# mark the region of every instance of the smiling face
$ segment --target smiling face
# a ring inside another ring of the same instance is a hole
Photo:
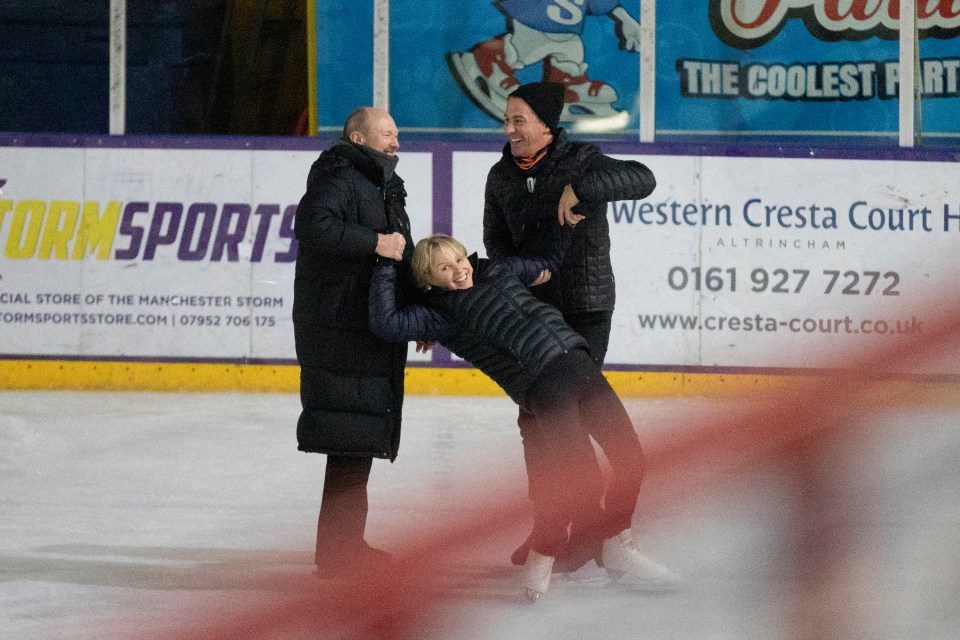
[[[547,125],[540,119],[526,102],[519,98],[508,98],[503,129],[511,148],[511,154],[515,157],[530,157],[549,144],[553,139],[553,135]]]
[[[448,290],[456,290],[467,289],[473,286],[473,267],[468,259],[463,253],[444,248],[437,248],[431,256],[430,267],[427,279],[430,285],[436,287]]]
[[[399,133],[393,118],[385,111],[374,108],[368,108],[365,122],[361,129],[352,133],[350,139],[354,142],[391,156],[395,155],[400,146],[398,138]]]

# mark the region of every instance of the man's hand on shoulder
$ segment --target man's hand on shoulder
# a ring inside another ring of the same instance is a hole
[[[402,259],[403,251],[405,247],[406,241],[403,235],[397,232],[389,234],[378,234],[378,239],[375,253],[380,256],[398,261]]]

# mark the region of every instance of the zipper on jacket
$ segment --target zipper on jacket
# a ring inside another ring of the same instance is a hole
[[[388,228],[392,228],[390,221],[391,217],[395,218],[398,229],[401,232],[407,231],[408,227],[403,220],[393,209],[389,204],[389,200],[391,196],[397,194],[391,194],[385,186],[382,190],[383,194],[383,199],[386,216],[388,220]]]

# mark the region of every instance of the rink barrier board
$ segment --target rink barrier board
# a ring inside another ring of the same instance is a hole
[[[54,245],[65,250],[70,241],[59,226],[59,209],[49,209],[52,202],[116,204],[132,216],[150,213],[139,206],[154,207],[157,237],[166,211],[158,206],[168,202],[181,207],[191,203],[214,203],[220,215],[231,202],[255,212],[263,205],[263,220],[269,220],[281,209],[287,217],[302,191],[302,172],[326,141],[311,138],[155,137],[36,136],[0,133],[0,151],[14,154],[0,178],[6,192],[0,203],[0,219],[13,203],[36,203],[44,213],[42,226],[26,226],[30,233],[14,232],[12,223],[6,224],[8,248],[0,259],[0,279],[8,302],[1,304],[15,324],[4,324],[0,333],[0,361],[70,361],[96,364],[101,361],[144,364],[154,359],[167,363],[158,369],[172,389],[182,387],[181,368],[171,369],[170,363],[214,365],[219,377],[236,381],[238,390],[262,383],[260,376],[232,366],[268,365],[291,366],[295,363],[294,341],[286,309],[291,307],[292,253],[275,250],[273,262],[262,260],[267,244],[257,250],[258,262],[237,259],[215,260],[211,251],[209,266],[168,254],[166,260],[154,260],[144,246],[142,260],[133,230],[148,238],[147,227],[136,226],[114,238],[128,237],[134,262],[112,261],[109,255],[84,262],[53,250]],[[764,250],[748,251],[742,243],[734,245],[732,237],[748,223],[738,218],[701,227],[678,219],[659,232],[646,221],[641,224],[639,210],[619,208],[608,211],[615,225],[619,214],[624,222],[620,232],[611,235],[620,244],[614,255],[630,258],[619,266],[618,299],[622,301],[617,331],[612,334],[609,353],[617,355],[617,363],[606,370],[649,372],[640,383],[644,392],[651,386],[658,391],[702,385],[730,388],[729,379],[721,383],[709,376],[736,374],[737,381],[756,374],[789,374],[804,366],[831,365],[823,359],[835,350],[817,340],[797,346],[798,333],[784,331],[781,338],[766,341],[764,358],[740,355],[754,352],[752,332],[729,333],[721,340],[711,340],[702,328],[691,328],[692,333],[656,334],[654,341],[637,323],[641,317],[677,320],[677,310],[695,308],[700,319],[752,314],[757,311],[803,319],[811,299],[791,296],[777,298],[776,305],[757,308],[733,297],[734,274],[719,281],[716,295],[702,296],[698,275],[687,282],[687,273],[700,272],[702,258],[707,272],[724,267],[726,274],[753,267],[751,255],[765,256]],[[783,194],[766,188],[780,183],[778,172],[766,173],[760,168],[778,162],[793,167],[799,158],[815,158],[806,168],[829,184],[838,171],[815,173],[821,161],[837,162],[894,160],[909,163],[896,167],[901,176],[885,176],[870,184],[868,193],[882,194],[889,207],[912,201],[923,203],[924,193],[936,193],[950,224],[950,235],[905,236],[881,229],[864,230],[869,253],[853,252],[840,264],[828,261],[834,253],[802,254],[797,265],[805,271],[864,267],[859,261],[882,255],[881,272],[942,273],[942,289],[933,291],[940,301],[956,279],[957,262],[947,259],[960,248],[960,192],[956,192],[955,171],[960,154],[956,149],[892,149],[881,145],[850,148],[844,145],[808,146],[809,140],[781,146],[740,141],[701,143],[691,141],[642,144],[619,139],[604,144],[608,153],[655,157],[669,177],[658,188],[659,206],[667,202],[702,201],[704,169],[715,178],[709,200],[737,211],[748,200],[781,203]],[[419,228],[473,237],[468,246],[482,246],[482,223],[466,203],[482,203],[482,185],[473,178],[489,168],[490,154],[499,155],[501,140],[426,137],[405,142],[405,164],[413,173],[407,184],[409,209],[419,212]],[[168,286],[183,287],[172,299],[205,299],[204,290],[211,288],[221,293],[227,283],[242,283],[224,300],[239,300],[248,294],[270,302],[277,313],[257,316],[190,313],[191,301],[183,313],[180,303],[152,302],[166,298]],[[175,327],[173,335],[138,327],[123,308],[141,305],[137,302],[100,302],[106,296],[133,300],[131,290],[146,298],[151,319]],[[866,197],[860,181],[844,181],[809,196],[812,202],[849,202]],[[895,307],[897,323],[926,307],[928,288],[917,287]],[[132,161],[126,153],[151,157],[151,163],[138,165],[142,173],[160,180],[147,192],[123,171]],[[880,314],[879,303],[865,294],[862,298],[847,297],[839,308],[843,314]],[[183,185],[194,185],[193,175],[212,165],[206,153],[236,168],[207,177],[218,180],[216,189],[203,181],[187,190]],[[61,288],[73,302],[64,302],[58,307],[30,300],[31,289],[48,297],[53,286]],[[93,325],[79,333],[66,324],[114,314],[121,319],[113,327]],[[78,149],[86,167],[68,189],[63,180],[63,171],[76,166]],[[108,374],[112,384],[146,384],[112,379],[141,374],[121,367],[122,374]],[[25,318],[52,317],[51,324],[17,324],[17,313]],[[230,332],[196,331],[212,318]],[[923,192],[900,193],[889,184],[919,185]],[[432,355],[429,366],[440,368],[450,365],[450,359]],[[781,231],[763,231],[754,241],[773,241]],[[755,162],[738,170],[750,173],[728,174],[733,163]],[[240,323],[270,319],[269,329]],[[725,241],[721,253],[711,253],[711,242]],[[47,242],[50,255],[28,251]],[[831,302],[818,293],[813,301],[833,309]],[[282,171],[253,171],[254,162]],[[775,222],[763,227],[790,228],[799,224]],[[275,242],[290,240],[276,229],[277,235],[266,234]],[[683,273],[683,286],[670,279],[670,273]],[[935,238],[921,251],[916,239]],[[661,250],[665,242],[678,249],[670,255]],[[870,346],[854,337],[850,348]],[[944,368],[960,378],[956,363]],[[23,207],[22,222],[26,221],[32,205]],[[740,179],[748,177],[759,182],[744,186]],[[814,237],[798,231],[797,242]],[[910,180],[903,177],[908,168],[916,172]],[[40,166],[52,167],[46,174],[34,169]],[[835,225],[823,230],[832,239]],[[254,280],[267,288],[253,291]],[[941,256],[943,261],[927,261],[928,256]],[[644,244],[645,237],[656,237],[651,245]],[[823,354],[809,361],[804,354]],[[661,274],[640,279],[639,273]],[[28,249],[21,257],[21,240]],[[694,384],[686,374],[697,374]]]
[[[299,389],[299,367],[282,365],[140,362],[94,362],[59,360],[0,360],[0,389],[15,390],[166,391],[193,392],[216,391],[296,393]],[[605,372],[608,378],[619,393],[629,396],[696,394],[711,394],[735,387],[761,384],[761,376],[720,376],[705,374],[626,372]],[[504,392],[482,372],[471,368],[407,367],[405,389],[407,394],[426,395],[505,396]]]
[[[50,360],[1,360],[0,365],[0,390],[40,390],[299,393],[299,367],[293,365],[214,363],[127,362]],[[803,375],[736,373],[707,373],[672,371],[604,371],[605,376],[619,395],[627,398],[688,396],[695,397],[714,397],[749,396],[788,387]],[[481,371],[470,368],[407,367],[405,375],[405,392],[410,395],[470,396],[505,396],[504,392]],[[877,402],[893,404],[920,401],[927,403],[960,404],[960,381],[926,380],[878,380]]]

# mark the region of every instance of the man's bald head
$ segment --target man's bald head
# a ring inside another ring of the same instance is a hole
[[[399,133],[393,118],[386,111],[373,107],[360,107],[352,112],[346,120],[343,131],[343,138],[388,155],[394,155],[399,148],[398,137]]]

